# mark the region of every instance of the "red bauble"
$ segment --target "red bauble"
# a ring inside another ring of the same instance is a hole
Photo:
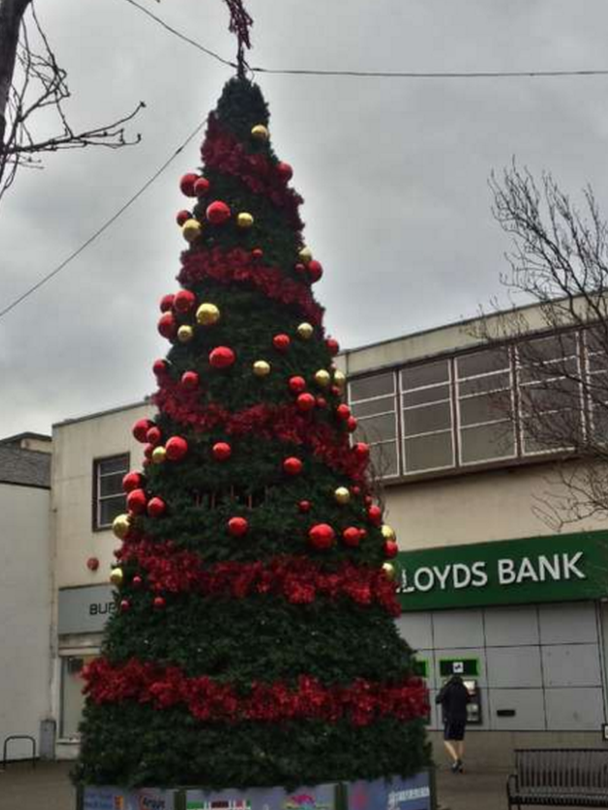
[[[273,337],[272,343],[275,349],[282,352],[287,351],[290,345],[291,341],[290,337],[285,334],[278,334]]]
[[[130,607],[130,601],[126,599],[122,599],[120,603],[120,609],[123,613],[124,612],[128,611]]]
[[[158,377],[162,377],[168,373],[169,367],[168,362],[164,359],[158,359],[154,361],[152,368],[154,374]]]
[[[298,510],[302,513],[306,513],[310,511],[312,505],[310,501],[306,500],[301,500],[298,505]]]
[[[162,438],[162,434],[160,430],[157,426],[153,425],[147,432],[146,437],[146,441],[153,446],[155,446],[159,444]]]
[[[161,299],[159,305],[161,312],[167,312],[171,310],[173,306],[174,298],[174,294],[165,294]]]
[[[307,266],[307,273],[312,283],[319,281],[323,274],[323,268],[320,262],[316,260],[312,259]]]
[[[141,514],[146,510],[147,498],[145,491],[139,488],[131,491],[127,496],[126,503],[129,511],[135,515]]]
[[[307,276],[307,269],[305,264],[301,263],[297,263],[294,268],[296,272],[300,275],[305,276]]]
[[[382,522],[382,511],[378,505],[372,505],[368,507],[367,512],[368,518],[373,525],[379,526]]]
[[[144,447],[144,454],[146,461],[150,461],[152,457],[152,453],[154,449],[154,446],[150,444],[146,444]]]
[[[339,352],[339,345],[338,341],[331,337],[326,339],[325,343],[331,355],[337,355]]]
[[[179,211],[176,216],[176,220],[177,224],[181,227],[188,219],[192,218],[192,213],[184,209]]]
[[[341,393],[340,389],[338,386],[334,385],[330,388],[331,392],[334,396],[339,397]]]
[[[210,185],[209,181],[203,177],[199,177],[194,184],[194,190],[195,196],[200,197],[207,193],[209,191]]]
[[[220,461],[224,461],[230,458],[232,451],[230,444],[223,442],[218,442],[213,445],[212,449],[212,453],[215,460]]]
[[[336,409],[336,414],[338,418],[345,421],[349,419],[351,415],[351,411],[348,405],[342,402]]]
[[[181,379],[181,383],[184,389],[189,390],[194,390],[198,387],[199,383],[199,376],[197,372],[191,371],[187,371],[182,374]]]
[[[292,178],[293,174],[293,170],[290,164],[281,161],[277,164],[276,168],[277,172],[281,178],[284,182],[288,182]]]
[[[289,457],[284,460],[283,465],[283,470],[288,474],[293,476],[297,475],[301,473],[303,468],[303,463],[299,458],[295,457]]]
[[[97,571],[99,567],[99,559],[96,557],[89,557],[87,560],[86,564],[88,569],[92,571]]]
[[[387,558],[393,558],[397,556],[398,552],[398,545],[395,541],[387,540],[384,544],[384,553]]]
[[[369,445],[364,442],[357,442],[353,447],[353,449],[358,458],[363,459],[368,459],[370,451]]]
[[[324,397],[320,396],[319,395],[316,399],[316,403],[319,408],[326,408],[327,406],[327,401]]]
[[[139,472],[133,471],[125,475],[122,480],[122,485],[123,491],[127,493],[143,486],[145,479],[143,475]]]
[[[156,596],[153,601],[153,605],[155,609],[161,609],[165,608],[166,604],[166,600],[161,596]]]
[[[356,496],[359,496],[361,493],[361,489],[359,486],[355,485],[350,488],[351,493]]]
[[[158,332],[167,339],[173,339],[177,332],[177,324],[173,315],[172,312],[165,312],[158,321]]]
[[[171,461],[180,461],[187,453],[189,448],[188,443],[185,439],[179,436],[174,436],[169,438],[165,445],[167,459]]]
[[[140,588],[143,584],[143,580],[141,576],[137,575],[135,575],[132,580],[132,586],[136,588]]]
[[[141,443],[145,443],[148,430],[153,426],[153,422],[147,418],[142,418],[137,421],[134,425],[132,429],[132,433],[135,439]]]
[[[228,524],[228,529],[229,533],[233,536],[238,537],[244,536],[247,532],[249,527],[248,522],[245,518],[239,517],[234,517],[229,519]]]
[[[190,290],[180,290],[175,294],[174,301],[174,307],[177,312],[186,313],[192,309],[196,303],[196,296]]]
[[[306,388],[306,382],[304,378],[300,376],[294,376],[289,379],[288,384],[290,391],[298,394],[303,392]]]
[[[234,352],[230,347],[220,346],[212,350],[209,355],[209,361],[212,367],[216,369],[223,369],[228,368],[234,364],[236,357]]]
[[[180,180],[180,188],[183,194],[190,197],[195,197],[196,193],[194,189],[196,183],[199,178],[198,174],[190,173],[186,173]]]
[[[297,397],[296,404],[298,409],[303,412],[308,412],[314,409],[316,405],[316,400],[314,396],[309,393],[302,393]]]
[[[357,429],[358,423],[357,419],[353,416],[351,415],[347,420],[346,422],[347,428],[349,432],[353,432]]]
[[[166,509],[166,503],[160,497],[154,497],[150,499],[147,505],[147,512],[150,517],[155,518],[159,518],[165,513]]]
[[[345,528],[342,533],[342,537],[345,544],[351,547],[355,547],[359,546],[361,538],[361,531],[359,528],[352,526]]]
[[[263,250],[260,248],[255,248],[251,251],[251,255],[254,260],[260,260],[263,256]]]
[[[220,225],[225,223],[231,217],[231,211],[228,205],[222,201],[214,201],[206,208],[206,217],[209,222],[214,225]]]
[[[321,523],[323,524],[317,524],[309,530],[309,539],[312,546],[318,550],[327,550],[333,545],[335,537],[335,531],[330,525]]]

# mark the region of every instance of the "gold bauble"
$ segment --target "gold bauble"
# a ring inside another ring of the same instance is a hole
[[[197,308],[196,317],[198,323],[205,326],[212,325],[218,322],[221,316],[220,310],[215,304],[209,303],[203,303]]]
[[[396,570],[394,565],[388,562],[386,562],[381,566],[389,580],[394,580],[396,575]]]
[[[256,140],[264,142],[269,140],[270,134],[268,129],[264,124],[259,124],[252,127],[251,132],[251,136]]]
[[[182,235],[187,242],[192,242],[200,236],[202,232],[202,228],[201,223],[192,217],[191,219],[186,220],[182,227]]]
[[[299,250],[298,256],[301,262],[307,264],[312,260],[313,256],[312,250],[306,246]]]
[[[177,335],[178,340],[182,343],[186,343],[192,340],[194,336],[194,332],[193,328],[189,325],[182,325],[178,328]]]
[[[124,539],[131,527],[131,518],[126,514],[119,514],[113,521],[112,526],[113,534],[120,539]]]
[[[335,370],[333,376],[334,384],[341,388],[343,388],[346,382],[346,377],[343,372],[339,370]]]
[[[334,497],[337,503],[343,505],[348,504],[351,498],[351,494],[349,490],[345,487],[338,487],[334,492]]]
[[[386,541],[396,541],[396,536],[395,532],[391,526],[387,524],[383,524],[381,528],[381,532],[383,537]]]
[[[110,582],[118,587],[122,584],[124,577],[122,569],[118,567],[111,570],[110,577]]]
[[[304,322],[299,324],[297,328],[297,333],[300,338],[307,340],[314,334],[314,327],[310,323]]]
[[[267,361],[263,360],[259,360],[254,362],[253,367],[253,373],[258,377],[264,377],[268,375],[271,370],[271,366]]]
[[[330,384],[331,380],[331,376],[328,371],[324,369],[319,369],[314,375],[314,379],[317,385],[321,387],[326,387]]]
[[[237,215],[236,221],[238,227],[243,229],[247,229],[252,227],[254,223],[254,217],[250,213],[246,212],[242,212]]]
[[[164,446],[158,446],[153,449],[152,454],[152,462],[155,464],[159,464],[163,463],[166,459],[166,450]]]

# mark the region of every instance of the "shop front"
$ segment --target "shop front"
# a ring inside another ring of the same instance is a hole
[[[423,549],[399,554],[398,589],[403,612],[399,620],[400,631],[415,650],[420,674],[426,678],[431,694],[430,731],[442,728],[441,710],[432,700],[444,681],[454,673],[461,674],[472,694],[469,731],[509,733],[503,742],[511,746],[529,741],[532,733],[536,744],[546,745],[574,740],[600,746],[607,708],[606,645],[608,630],[608,532],[582,533]],[[488,749],[488,734],[484,734],[483,746]]]
[[[58,759],[71,759],[77,755],[79,738],[78,729],[84,703],[82,675],[83,667],[99,655],[103,628],[109,616],[115,608],[111,585],[104,584],[91,586],[61,588],[58,594],[58,659],[56,669],[55,703],[57,722],[57,736],[56,755]]]

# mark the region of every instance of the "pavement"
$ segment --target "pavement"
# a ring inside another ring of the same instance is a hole
[[[5,771],[0,770],[0,810],[75,810],[75,795],[69,779],[70,762],[50,763],[40,762],[35,769],[24,763],[10,763]],[[505,790],[506,772],[501,771],[487,772],[468,771],[460,775],[455,775],[444,769],[440,769],[437,775],[439,802],[443,810],[506,810],[507,806]]]

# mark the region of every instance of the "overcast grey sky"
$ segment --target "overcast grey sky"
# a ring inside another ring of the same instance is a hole
[[[471,316],[498,291],[506,240],[491,216],[487,176],[509,163],[513,155],[535,173],[547,168],[573,193],[589,181],[608,215],[608,78],[411,80],[260,76],[259,80],[271,108],[273,144],[279,156],[294,166],[294,185],[303,195],[307,240],[327,271],[315,291],[327,310],[327,326],[346,348]],[[123,0],[38,0],[38,11],[62,65],[68,69],[73,97],[67,108],[75,126],[100,123],[129,111],[141,98],[148,106],[133,127],[144,136],[140,146],[117,152],[94,150],[50,156],[43,172],[23,172],[0,208],[0,309],[77,247],[153,173],[215,104],[230,71],[164,31]],[[142,198],[111,229],[52,282],[0,321],[0,436],[24,430],[49,431],[52,422],[139,399],[154,388],[150,365],[168,346],[156,331],[159,296],[174,289],[182,240],[173,217],[184,201],[178,189],[179,175],[198,166],[198,141],[194,141]],[[248,0],[255,22],[250,63],[272,67],[447,71],[607,68],[608,3],[596,0]],[[231,59],[235,48],[226,30],[227,12],[221,0],[139,0],[170,23]]]

